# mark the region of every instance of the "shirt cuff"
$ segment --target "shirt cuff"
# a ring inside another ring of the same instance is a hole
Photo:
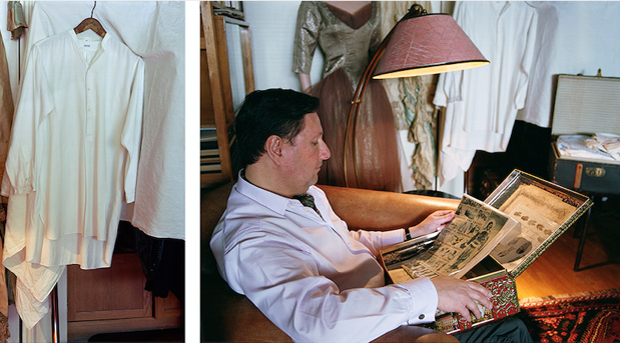
[[[438,300],[437,290],[429,278],[419,278],[397,284],[407,289],[413,302],[413,307],[407,323],[409,325],[415,325],[423,323],[429,323],[434,321],[437,310]]]
[[[405,240],[405,236],[404,229],[401,228],[396,230],[390,231],[381,232],[381,236],[382,240],[383,248],[406,241]]]

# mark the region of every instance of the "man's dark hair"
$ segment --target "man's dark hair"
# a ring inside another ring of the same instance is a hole
[[[286,140],[291,141],[300,133],[304,125],[304,116],[309,113],[315,112],[319,104],[319,99],[310,95],[287,89],[270,89],[266,90],[255,91],[247,95],[235,118],[233,131],[235,135],[234,158],[237,169],[243,168],[256,162],[265,151],[264,146],[267,139],[272,135],[276,135]]]

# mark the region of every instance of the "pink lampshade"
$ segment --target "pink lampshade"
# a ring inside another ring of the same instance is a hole
[[[394,29],[384,52],[373,74],[373,78],[378,79],[393,78],[422,75],[466,69],[484,65],[489,63],[467,35],[458,25],[450,15],[444,14],[430,14],[416,16],[400,21]]]

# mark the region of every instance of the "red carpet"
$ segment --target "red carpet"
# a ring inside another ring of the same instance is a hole
[[[558,296],[554,298],[536,299],[528,299],[521,301],[521,311],[518,315],[526,324],[535,342],[580,343],[591,343],[620,342],[620,292],[615,289],[594,294],[567,296]]]

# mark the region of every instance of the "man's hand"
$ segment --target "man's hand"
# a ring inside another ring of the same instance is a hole
[[[410,228],[411,237],[416,237],[431,233],[437,230],[443,230],[448,223],[453,220],[455,216],[455,212],[450,210],[441,210],[435,212],[431,214],[426,218],[419,224],[414,227]]]
[[[442,276],[431,279],[438,293],[438,309],[445,312],[456,312],[460,314],[471,323],[472,319],[469,311],[472,311],[476,318],[482,317],[483,313],[482,314],[474,300],[478,301],[483,306],[490,309],[494,307],[489,299],[492,295],[491,291],[481,285],[474,282],[466,281],[446,276]]]

